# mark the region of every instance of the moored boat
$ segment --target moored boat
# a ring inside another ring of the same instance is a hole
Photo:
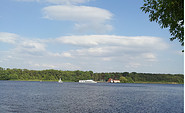
[[[63,83],[63,80],[62,82],[61,77],[58,82],[61,83]]]
[[[92,80],[79,80],[79,83],[98,83]]]

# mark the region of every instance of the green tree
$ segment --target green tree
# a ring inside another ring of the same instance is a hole
[[[120,78],[120,82],[123,83],[127,83],[128,81],[125,77],[121,76]]]
[[[127,83],[134,83],[134,82],[131,77],[126,77],[127,81]]]
[[[124,77],[129,75],[129,72],[123,72],[122,74]]]
[[[168,28],[169,26],[169,30],[170,32],[172,37],[170,39],[172,42],[174,39],[178,39],[182,46],[184,46],[184,0],[144,0],[144,4],[141,8],[141,10],[145,12],[145,13],[149,13],[149,20],[151,21],[155,21],[159,24],[161,28]]]
[[[11,80],[15,80],[18,79],[18,75],[15,73],[11,74],[10,73],[10,78]]]
[[[1,66],[0,68],[0,71],[4,70]]]

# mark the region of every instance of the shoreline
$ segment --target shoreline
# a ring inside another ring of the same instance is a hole
[[[131,84],[184,84],[184,83],[170,82],[146,82],[138,81]],[[43,82],[58,82],[58,80],[2,80],[5,81],[37,81],[40,82],[38,81]],[[96,81],[98,83],[106,83],[108,82]],[[65,82],[75,82],[73,81],[62,81]],[[115,84],[119,84],[121,83],[117,83]],[[124,83],[123,82],[123,84],[124,84]]]

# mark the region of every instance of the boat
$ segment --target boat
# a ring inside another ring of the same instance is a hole
[[[58,82],[61,83],[63,83],[63,80],[62,82],[61,77]]]
[[[79,83],[98,83],[92,80],[79,80]]]

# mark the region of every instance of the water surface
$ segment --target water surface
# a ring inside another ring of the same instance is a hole
[[[107,83],[87,84],[73,83],[64,83],[60,84],[56,82],[42,82],[20,81],[0,81],[0,112],[11,113],[17,112],[20,113],[184,113],[184,85],[180,84],[123,84],[119,83],[115,84]]]

